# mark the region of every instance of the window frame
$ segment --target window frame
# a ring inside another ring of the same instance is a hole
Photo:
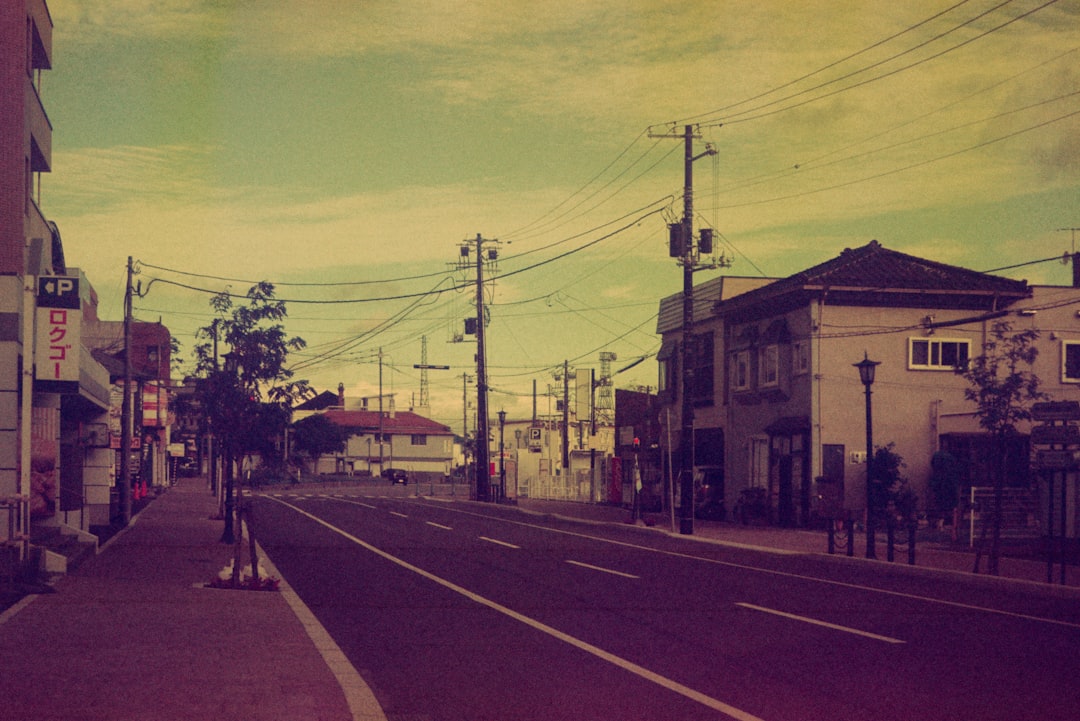
[[[908,342],[908,355],[907,362],[908,370],[942,371],[953,372],[957,368],[964,368],[970,362],[972,341],[969,339],[961,338],[909,337]],[[945,364],[940,361],[943,356],[943,349],[948,344],[955,345],[957,358],[963,357],[962,364]],[[926,344],[926,363],[916,363],[915,350],[917,344]],[[936,356],[938,363],[932,362]]]
[[[751,390],[751,354],[749,349],[735,350],[731,354],[731,362],[730,385],[732,392],[742,392]]]
[[[1076,359],[1075,367],[1077,368],[1078,374],[1074,376],[1069,376],[1068,352],[1070,348],[1076,348],[1080,353],[1080,340],[1061,340],[1060,362],[1061,366],[1060,371],[1060,379],[1061,383],[1080,384],[1080,355]]]
[[[776,343],[761,345],[758,350],[758,388],[774,388],[780,385],[780,344]]]
[[[810,372],[810,344],[809,340],[798,340],[792,342],[792,375],[803,375]]]

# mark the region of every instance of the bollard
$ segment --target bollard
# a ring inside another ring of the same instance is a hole
[[[908,561],[909,565],[915,565],[916,527],[916,523],[910,523],[908,529]]]

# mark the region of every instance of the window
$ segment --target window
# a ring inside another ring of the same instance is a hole
[[[750,468],[748,484],[752,488],[768,488],[769,480],[769,441],[767,436],[756,436],[750,439]]]
[[[423,434],[412,434],[411,437],[411,445],[416,446],[423,446],[427,445],[427,436]]]
[[[932,370],[944,370],[951,371],[958,367],[966,367],[970,353],[970,341],[963,339],[947,339],[913,338],[909,340],[909,369]]]
[[[692,356],[690,360],[693,370],[693,400],[699,404],[712,404],[714,387],[714,335],[711,331],[698,335],[692,336],[691,343]]]
[[[676,364],[676,345],[672,342],[665,342],[662,346],[657,356],[659,373],[658,378],[658,392],[670,394],[674,397],[676,374],[677,369]]]
[[[731,364],[731,377],[730,386],[732,391],[744,391],[750,389],[750,353],[746,350],[732,353]]]
[[[759,387],[770,387],[778,385],[779,381],[779,345],[772,344],[764,346],[758,350],[758,383]]]
[[[1061,352],[1061,360],[1062,364],[1061,373],[1061,381],[1067,383],[1080,383],[1080,341],[1063,341]]]
[[[797,375],[808,373],[810,368],[810,345],[808,340],[803,340],[794,342],[793,347],[793,356],[792,360],[793,366],[793,374]]]

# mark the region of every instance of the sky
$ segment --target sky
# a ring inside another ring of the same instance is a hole
[[[308,344],[290,357],[295,374],[322,392],[343,384],[349,397],[371,396],[393,392],[398,410],[420,402],[424,338],[427,363],[451,368],[428,371],[429,416],[459,430],[477,348],[470,336],[459,342],[466,316],[475,316],[474,269],[459,269],[461,243],[481,237],[499,260],[485,271],[490,409],[529,418],[535,382],[541,414],[554,406],[547,392],[561,368],[600,370],[600,352],[613,353],[614,387],[656,386],[656,314],[660,298],[682,291],[682,269],[668,254],[667,224],[683,215],[683,128],[694,126],[694,226],[715,228],[721,268],[696,271],[697,283],[716,276],[785,277],[875,239],[895,251],[1036,283],[1069,284],[1072,271],[1059,259],[1074,249],[1080,226],[1080,0],[807,0],[552,0],[542,3],[520,0],[48,0],[54,28],[53,67],[43,80],[42,96],[53,127],[53,167],[42,179],[41,209],[60,227],[68,264],[85,270],[99,297],[101,318],[121,319],[126,260],[133,257],[141,286],[134,316],[166,324],[186,354],[212,317],[209,299],[222,289],[242,296],[254,282],[269,280],[288,307],[287,330]]]

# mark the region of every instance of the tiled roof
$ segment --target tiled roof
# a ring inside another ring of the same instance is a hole
[[[449,427],[418,415],[410,411],[399,411],[392,414],[388,412],[382,413],[381,427],[383,433],[401,434],[454,435]],[[327,410],[324,416],[339,426],[375,431],[380,429],[380,413],[375,410]]]
[[[845,250],[837,257],[724,303],[722,312],[737,311],[805,291],[814,292],[828,290],[832,299],[860,297],[874,305],[888,306],[930,302],[939,303],[949,302],[968,307],[1011,302],[1030,296],[1030,290],[1026,281],[1009,279],[921,258],[885,248],[876,240],[858,248]]]
[[[837,257],[796,274],[780,282],[784,284],[813,285],[839,287],[948,291],[983,291],[981,292],[1027,295],[1027,281],[1018,281],[924,259],[885,248],[878,241],[874,240],[857,249],[846,249]]]

